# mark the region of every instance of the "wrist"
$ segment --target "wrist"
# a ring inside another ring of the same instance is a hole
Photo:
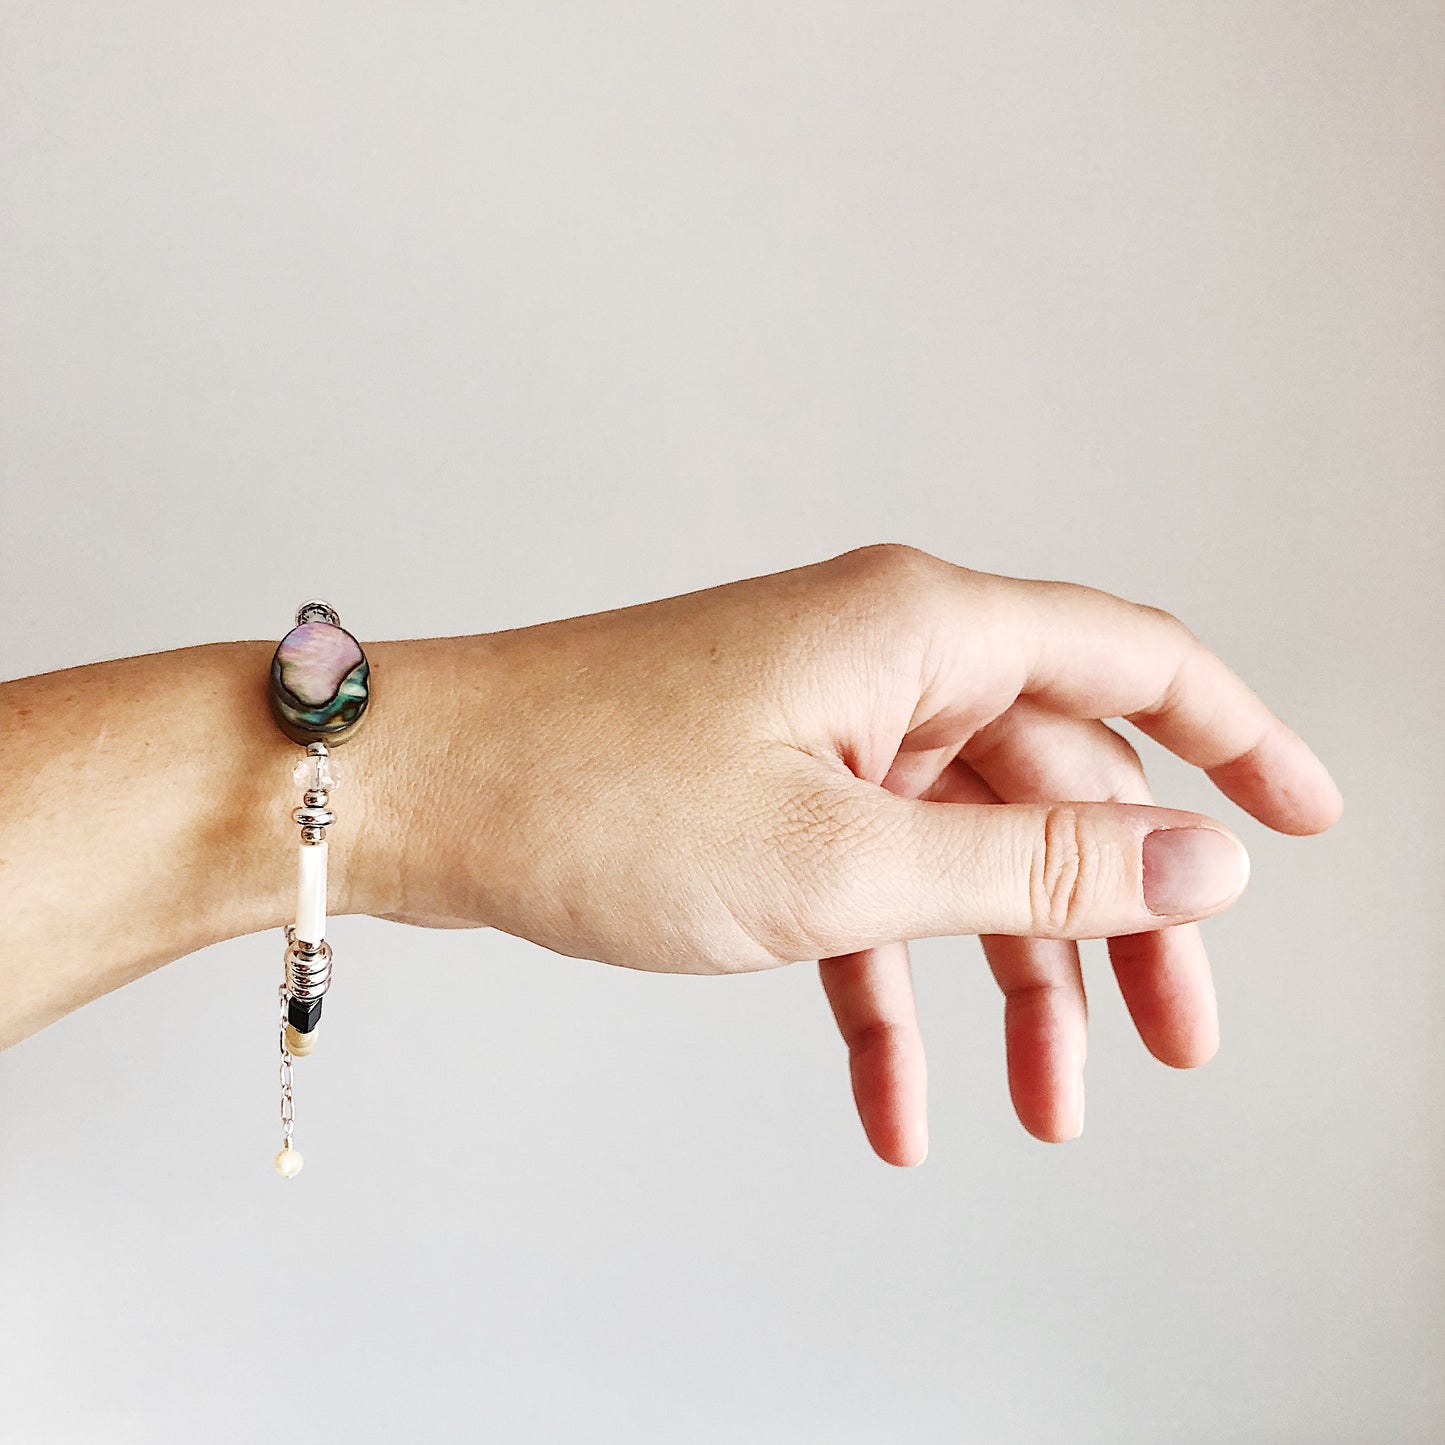
[[[513,771],[509,764],[521,701],[517,684],[519,659],[504,660],[502,639],[514,633],[433,637],[364,644],[371,667],[372,702],[366,726],[356,735],[354,765],[345,776],[360,818],[352,871],[348,874],[345,910],[428,927],[483,927],[498,915],[492,901],[504,866],[502,783]],[[344,764],[352,744],[337,750]]]
[[[394,913],[402,894],[409,849],[414,839],[412,816],[427,795],[427,714],[435,714],[437,686],[430,639],[379,641],[361,639],[369,665],[370,700],[365,721],[353,738],[331,750],[341,769],[341,780],[330,805],[338,816],[331,838],[332,872],[329,911],[384,917]]]

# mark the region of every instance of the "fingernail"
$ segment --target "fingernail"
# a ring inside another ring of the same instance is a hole
[[[1145,837],[1143,848],[1143,892],[1147,908],[1155,915],[1166,916],[1206,912],[1232,899],[1245,887],[1249,874],[1249,857],[1242,845],[1230,835],[1208,827],[1196,826],[1154,830]]]
[[[917,1131],[922,1147],[920,1155],[914,1162],[912,1167],[916,1167],[924,1162],[928,1156],[929,1146],[928,1129],[926,1119],[919,1121]]]

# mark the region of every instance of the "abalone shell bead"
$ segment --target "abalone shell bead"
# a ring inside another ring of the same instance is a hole
[[[345,740],[360,725],[368,704],[370,689],[369,666],[359,642],[339,625],[313,620],[294,627],[278,644],[271,663],[269,695],[272,713],[285,735],[302,744],[318,741],[331,745]]]

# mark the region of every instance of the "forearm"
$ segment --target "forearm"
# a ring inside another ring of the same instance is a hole
[[[269,713],[266,682],[275,642],[238,640],[113,660],[0,683],[0,1049],[17,1042],[84,1004],[171,961],[219,940],[281,926],[294,916],[297,839],[291,809],[300,801],[289,771],[300,750],[280,733]],[[389,912],[394,859],[389,849],[408,757],[405,675],[412,643],[367,644],[379,690],[391,694],[355,738],[336,750],[345,775],[335,794],[328,888],[329,913]]]

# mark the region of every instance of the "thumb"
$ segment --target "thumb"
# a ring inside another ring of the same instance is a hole
[[[825,941],[855,948],[865,941],[986,933],[1062,938],[1109,937],[1152,930],[1216,914],[1240,896],[1249,876],[1248,854],[1233,833],[1207,815],[1152,806],[1090,802],[1039,804],[960,804],[909,799],[860,780],[840,793],[833,827],[809,830],[816,868],[810,893],[819,910]],[[830,923],[850,936],[833,939]]]

